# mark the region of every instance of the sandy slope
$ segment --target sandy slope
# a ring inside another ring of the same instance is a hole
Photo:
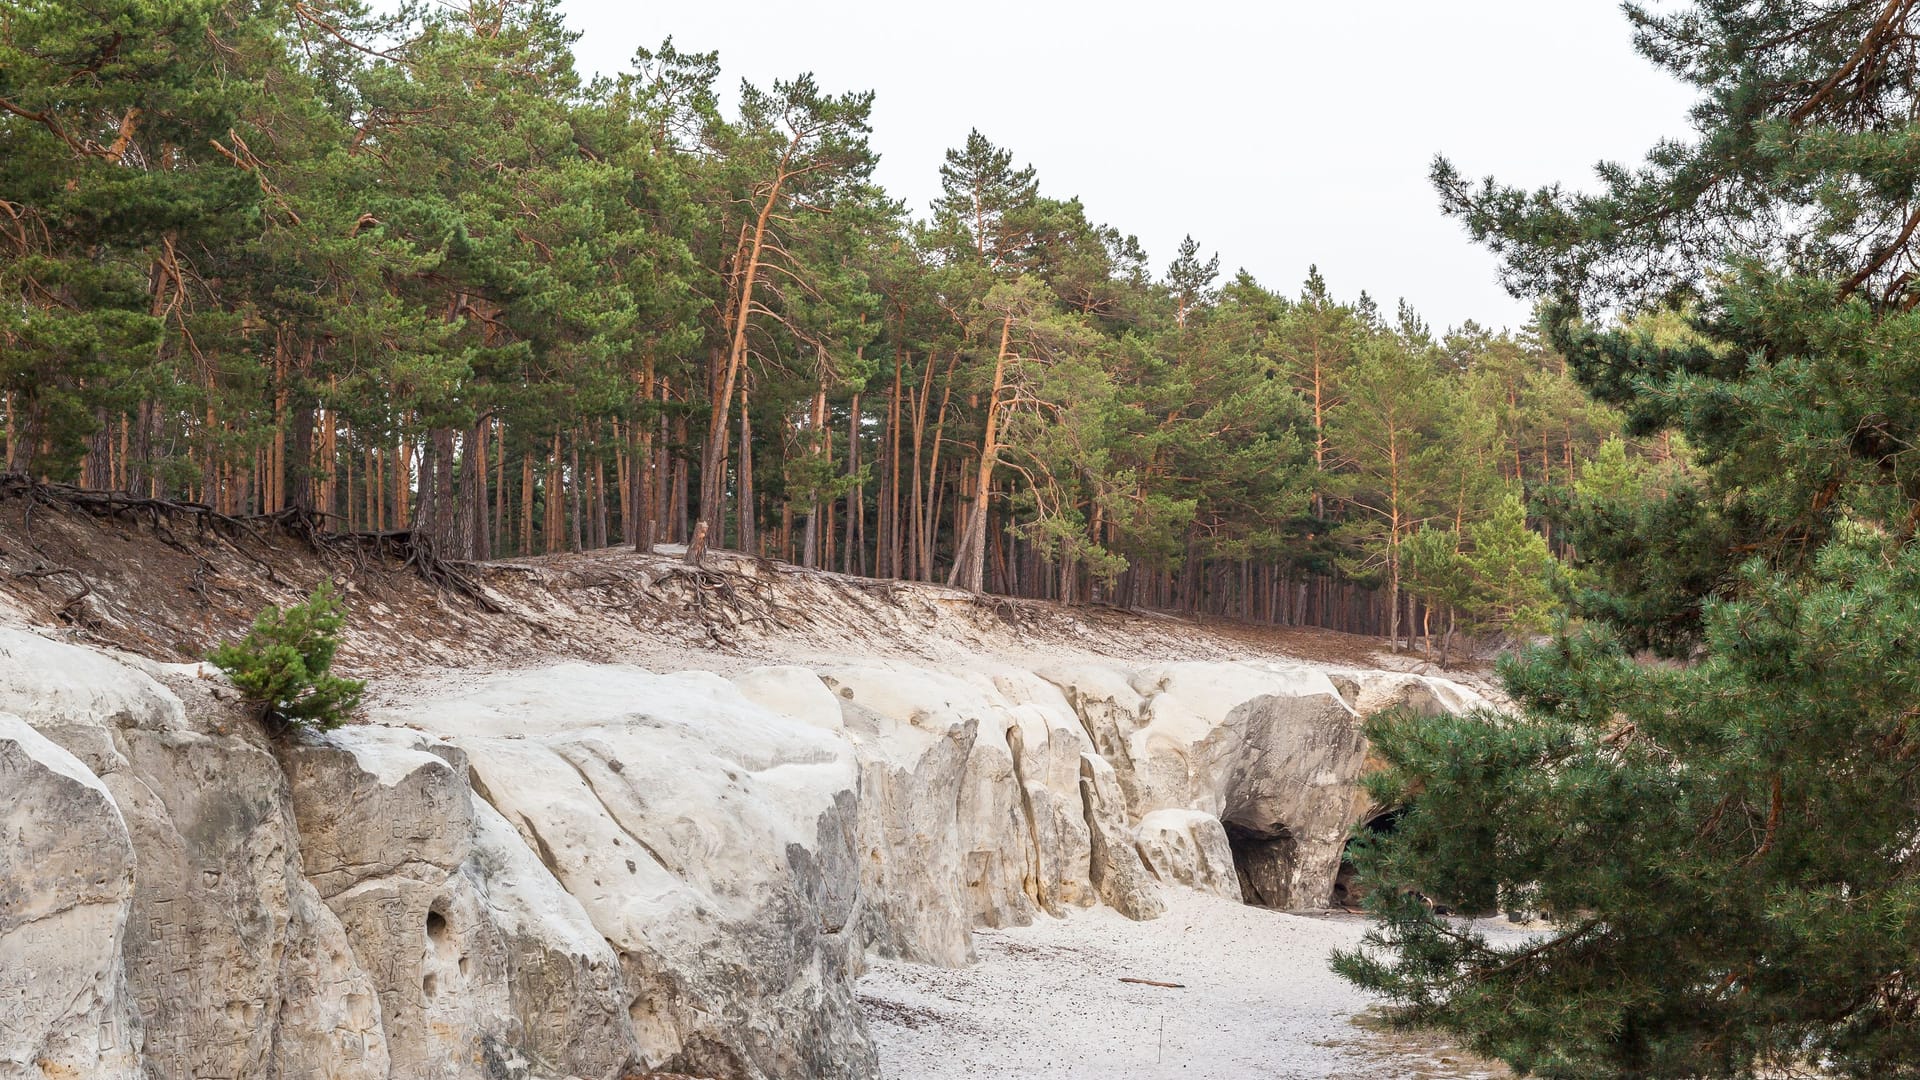
[[[1359,918],[1312,918],[1286,915],[1181,891],[1160,920],[1136,924],[1103,907],[1017,929],[976,932],[980,963],[957,971],[877,960],[859,988],[889,1080],[946,1080],[967,1077],[1073,1080],[1124,1077],[1146,1080],[1403,1080],[1506,1076],[1435,1039],[1382,1038],[1352,1024],[1371,1001],[1327,970],[1329,951],[1357,943],[1365,925]],[[1123,982],[1123,976],[1184,984],[1179,990]]]

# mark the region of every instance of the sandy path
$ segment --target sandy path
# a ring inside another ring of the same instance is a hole
[[[959,971],[877,960],[859,986],[888,1080],[942,1080],[969,1077],[1094,1080],[1111,1077],[1198,1080],[1396,1080],[1504,1077],[1434,1039],[1382,1039],[1352,1024],[1371,1001],[1327,970],[1329,951],[1356,943],[1365,928],[1358,918],[1321,919],[1290,916],[1183,891],[1161,919],[1136,924],[1106,908],[1077,912],[1065,920],[1043,919],[1031,927],[975,934],[980,963]],[[1180,990],[1122,983],[1123,976],[1184,984]]]

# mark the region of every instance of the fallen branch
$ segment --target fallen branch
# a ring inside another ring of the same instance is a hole
[[[1118,982],[1164,988],[1186,988],[1184,984],[1129,977],[1120,977]]]

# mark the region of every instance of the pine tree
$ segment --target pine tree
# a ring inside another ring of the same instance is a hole
[[[1395,833],[1359,856],[1382,926],[1370,939],[1381,951],[1343,954],[1339,970],[1527,1073],[1556,1077],[1920,1076],[1920,993],[1909,974],[1920,946],[1920,880],[1912,871],[1920,808],[1913,701],[1920,684],[1920,548],[1913,543],[1920,470],[1908,449],[1920,436],[1920,317],[1913,310],[1915,160],[1894,150],[1915,138],[1914,5],[1900,0],[1810,5],[1713,1],[1655,16],[1630,7],[1643,53],[1699,88],[1698,138],[1662,145],[1643,170],[1604,169],[1601,195],[1465,186],[1445,163],[1435,171],[1445,204],[1504,257],[1510,282],[1555,296],[1545,327],[1583,382],[1626,411],[1635,436],[1675,426],[1695,452],[1696,472],[1655,483],[1601,476],[1561,509],[1583,573],[1589,626],[1506,664],[1513,716],[1382,718],[1370,730],[1386,769],[1369,784],[1377,799],[1407,808]],[[1528,946],[1504,949],[1432,912],[1419,895],[1460,910],[1547,911],[1556,926]],[[1574,313],[1604,303],[1660,306],[1692,327],[1679,335],[1583,325]],[[1651,662],[1634,651],[1654,644],[1685,662]]]
[[[363,682],[333,675],[331,671],[346,613],[330,582],[321,583],[305,602],[285,608],[270,607],[259,613],[246,637],[215,649],[208,660],[227,674],[246,698],[261,709],[263,720],[277,729],[323,730],[338,726],[357,708],[365,687]]]
[[[195,361],[186,342],[202,306],[192,253],[231,241],[266,195],[255,179],[225,160],[262,135],[247,122],[261,91],[239,68],[274,31],[266,13],[247,10],[229,18],[218,0],[175,4],[119,0],[81,12],[68,4],[37,4],[11,9],[0,23],[0,248],[0,286],[10,301],[0,305],[0,388],[8,397],[10,458],[0,468],[74,480],[106,414],[135,406],[143,391],[195,416],[214,406],[213,371]],[[157,409],[143,413],[136,441],[151,442],[157,434]]]
[[[1167,285],[1174,298],[1176,322],[1184,327],[1192,309],[1209,299],[1209,290],[1219,271],[1219,258],[1217,252],[1204,263],[1198,259],[1199,244],[1189,235],[1183,238],[1176,255],[1167,272]]]
[[[1559,483],[1615,420],[1587,405],[1538,342],[1465,332],[1438,341],[1410,313],[1391,329],[1368,299],[1339,303],[1315,273],[1298,297],[1281,298],[1243,273],[1219,285],[1218,259],[1185,240],[1159,280],[1138,238],[1042,188],[1034,170],[975,131],[947,156],[931,214],[918,218],[870,181],[869,94],[827,94],[806,76],[746,91],[722,108],[719,57],[662,44],[610,79],[582,80],[573,62],[574,37],[553,0],[486,0],[376,7],[353,0],[74,4],[55,1],[8,10],[0,43],[0,470],[258,515],[295,530],[382,532],[381,544],[459,560],[688,539],[705,518],[710,542],[857,572],[957,580],[1037,597],[1102,598],[1370,632],[1390,629],[1374,558],[1356,541],[1343,574],[1328,534],[1356,540],[1370,511],[1333,436],[1361,343],[1395,333],[1432,368],[1433,385],[1476,402],[1496,381],[1519,388],[1496,410],[1503,447],[1458,423],[1446,435],[1462,452],[1421,457],[1408,478],[1457,531],[1485,512],[1500,482]]]
[[[1038,198],[1037,174],[1031,165],[1015,169],[1012,151],[995,146],[974,128],[961,148],[948,150],[939,172],[943,195],[934,202],[935,228],[947,233],[955,247],[970,248],[983,265],[992,269],[1025,265],[1037,223],[1032,213]]]
[[[1527,527],[1525,510],[1517,496],[1509,495],[1497,502],[1489,515],[1458,530],[1444,526],[1425,526],[1405,542],[1403,556],[1409,590],[1448,611],[1444,657],[1456,629],[1475,635],[1497,632],[1519,636],[1544,633],[1551,628],[1558,606],[1554,592],[1561,572],[1543,536]]]
[[[1402,625],[1401,592],[1404,569],[1401,546],[1443,507],[1447,420],[1456,411],[1456,401],[1424,350],[1413,348],[1396,333],[1375,333],[1361,344],[1358,357],[1346,376],[1347,397],[1329,415],[1328,441],[1343,467],[1333,491],[1348,514],[1336,533],[1351,553],[1342,562],[1348,573],[1376,578],[1385,584],[1390,645],[1398,650]]]

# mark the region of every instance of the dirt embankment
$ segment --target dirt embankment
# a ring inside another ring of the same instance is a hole
[[[37,499],[17,490],[0,493],[0,607],[33,624],[65,627],[74,639],[170,661],[198,661],[215,643],[243,632],[261,607],[298,601],[324,578],[338,582],[352,612],[339,659],[345,672],[377,679],[410,679],[426,673],[574,659],[727,672],[777,662],[807,663],[886,658],[964,665],[979,658],[1032,664],[1083,655],[1138,662],[1240,658],[1296,659],[1339,666],[1415,668],[1416,660],[1389,655],[1380,640],[1313,629],[1262,627],[1149,613],[982,596],[938,585],[852,577],[719,552],[692,568],[671,548],[647,555],[620,548],[453,566],[477,595],[431,584],[392,553],[367,545],[318,544],[273,520],[240,521],[146,505]]]

